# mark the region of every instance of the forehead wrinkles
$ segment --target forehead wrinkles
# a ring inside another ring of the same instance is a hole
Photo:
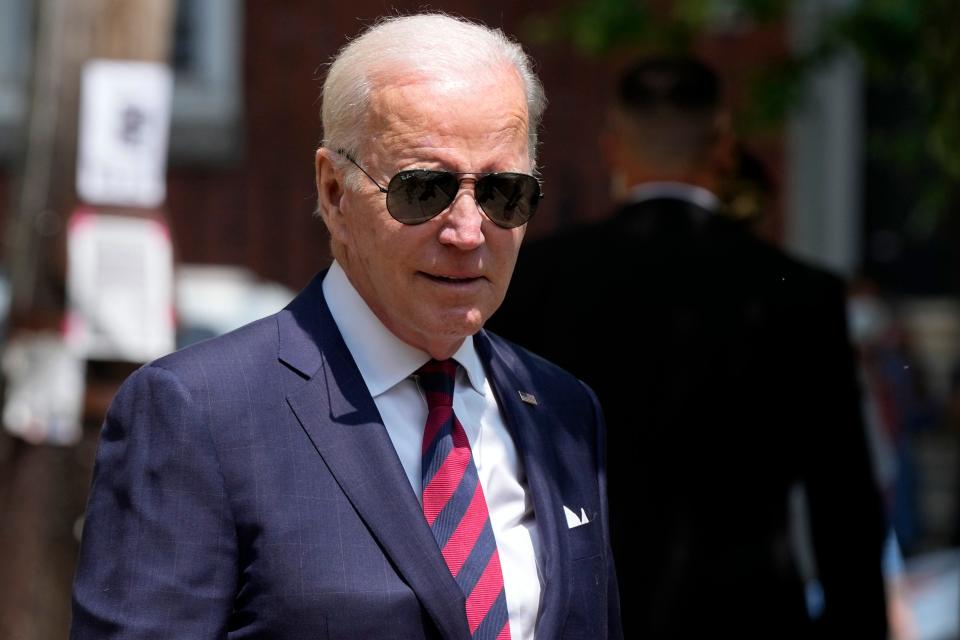
[[[412,73],[379,78],[370,95],[370,103],[365,118],[367,141],[371,146],[370,151],[385,150],[459,148],[466,142],[484,147],[526,145],[528,122],[527,106],[521,78],[510,66],[496,72],[488,69],[478,76],[430,77],[422,73]]]

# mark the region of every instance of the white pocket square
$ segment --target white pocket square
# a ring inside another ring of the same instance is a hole
[[[571,509],[564,505],[563,508],[568,528],[573,528],[584,525],[590,522],[590,521],[585,511],[585,509],[581,508],[581,513],[579,516]]]

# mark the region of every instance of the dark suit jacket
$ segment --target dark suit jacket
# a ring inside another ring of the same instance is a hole
[[[840,279],[801,263],[758,240],[736,223],[681,200],[661,199],[627,206],[609,221],[524,247],[506,302],[490,325],[497,331],[568,369],[596,390],[608,424],[611,528],[627,638],[712,637],[886,637],[880,550],[884,534],[881,502],[873,481],[861,418],[852,351],[845,332],[845,289]],[[807,621],[803,590],[788,535],[788,493],[796,483],[805,487],[818,574],[825,594],[825,612],[816,628]]]
[[[102,430],[75,585],[72,638],[248,638],[469,639],[463,595],[448,571],[371,398],[323,300],[320,275],[282,312],[232,333],[163,358],[131,375],[115,398]],[[543,551],[543,589],[537,637],[545,638],[619,638],[618,602],[608,542],[602,417],[592,392],[568,373],[483,330],[474,339],[523,461]],[[570,530],[562,506],[585,509],[592,522]],[[518,390],[534,394],[537,405],[520,402]]]

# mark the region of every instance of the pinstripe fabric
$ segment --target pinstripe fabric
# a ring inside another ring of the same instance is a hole
[[[423,437],[421,470],[424,514],[450,570],[466,596],[466,613],[472,637],[479,640],[510,640],[510,633],[503,578],[497,549],[482,488],[464,429],[453,412],[452,402],[457,364],[453,359],[442,361],[432,360],[418,370],[420,384],[426,396],[429,411]]]

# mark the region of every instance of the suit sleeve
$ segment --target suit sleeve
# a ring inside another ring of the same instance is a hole
[[[600,495],[601,522],[603,529],[603,536],[605,551],[605,558],[607,569],[607,621],[608,637],[612,640],[619,640],[623,638],[618,584],[610,540],[607,489],[606,460],[606,432],[605,423],[598,399],[591,389],[585,384],[581,383],[586,391],[592,404],[596,434],[596,458],[597,479]]]
[[[884,588],[881,570],[882,545],[887,533],[882,503],[870,459],[862,413],[853,350],[847,335],[843,289],[840,282],[818,306],[819,312],[810,314],[810,350],[806,375],[813,386],[804,421],[809,424],[806,484],[812,540],[819,578],[824,594],[824,611],[819,623],[830,637],[844,637],[850,633],[863,638],[885,638],[887,633]]]
[[[140,369],[125,382],[111,406],[102,429],[73,590],[72,639],[225,638],[237,580],[237,548],[235,530],[214,445],[200,407],[178,378],[166,369],[150,366]]]

